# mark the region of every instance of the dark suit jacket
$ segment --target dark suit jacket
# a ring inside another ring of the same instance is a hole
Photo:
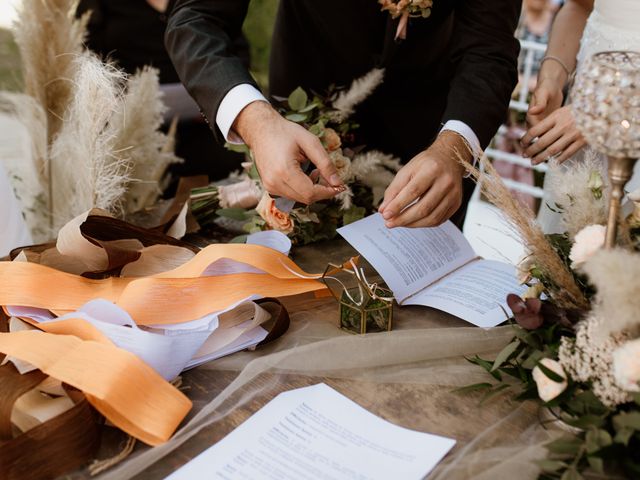
[[[270,94],[286,96],[298,86],[322,93],[332,84],[348,86],[351,81],[375,67],[385,67],[385,81],[360,107],[356,113],[362,139],[367,146],[391,153],[406,161],[430,145],[444,122],[450,119],[464,121],[476,133],[483,147],[487,145],[506,115],[509,99],[517,81],[517,63],[519,44],[513,35],[521,9],[521,0],[434,0],[431,16],[427,19],[417,18],[409,20],[406,40],[396,43],[394,37],[398,20],[393,20],[387,12],[381,12],[377,0],[281,0],[273,36],[270,72]],[[217,110],[226,93],[240,83],[256,83],[234,53],[230,39],[239,34],[250,0],[176,0],[169,17],[165,43],[181,80],[199,104],[220,140],[221,136],[215,124]],[[466,197],[470,195],[471,187],[467,182]]]
[[[517,80],[518,41],[513,37],[521,7],[521,0],[434,0],[431,17],[411,19],[406,40],[396,44],[394,37],[397,22],[386,12],[381,12],[377,0],[281,0],[273,36],[270,75],[270,93],[286,97],[297,85],[322,93],[332,84],[345,86],[374,67],[386,67],[385,82],[361,109],[360,121],[370,147],[382,147],[406,160],[429,145],[443,123],[450,119],[462,120],[474,130],[482,145],[486,146],[505,117],[509,99]],[[256,83],[234,53],[231,39],[238,37],[247,9],[249,0],[176,0],[171,12],[166,33],[166,44],[179,76],[213,126],[219,104],[229,90],[240,83]]]

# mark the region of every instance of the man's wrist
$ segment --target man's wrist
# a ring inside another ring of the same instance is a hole
[[[274,117],[279,115],[267,101],[257,100],[250,103],[243,108],[237,116],[232,126],[232,130],[237,133],[244,142],[251,148],[253,142],[253,138],[259,129],[261,125],[265,125],[265,122],[273,121]]]
[[[449,130],[442,130],[434,142],[428,150],[440,157],[450,160],[457,170],[459,170],[461,176],[464,174],[465,170],[459,160],[461,159],[470,162],[474,159],[474,154],[468,142],[463,135],[455,131]]]

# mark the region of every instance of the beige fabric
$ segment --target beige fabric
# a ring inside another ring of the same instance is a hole
[[[504,395],[479,407],[480,396],[476,394],[459,395],[451,390],[472,383],[493,381],[484,371],[466,361],[464,357],[478,355],[491,359],[511,339],[513,332],[510,326],[482,330],[438,311],[416,307],[394,307],[394,331],[360,336],[351,335],[337,328],[338,306],[332,298],[318,299],[300,296],[283,300],[289,309],[292,323],[289,332],[276,342],[254,352],[244,352],[206,364],[184,375],[185,384],[192,386],[187,392],[197,411],[169,442],[154,448],[140,448],[125,462],[101,475],[100,479],[162,478],[222,438],[281,391],[321,382],[327,383],[374,413],[399,425],[414,429],[454,437],[458,442],[454,449],[431,475],[429,479],[535,479],[539,472],[533,460],[545,457],[543,445],[561,432],[541,426],[537,405],[533,402],[521,404]],[[353,253],[342,244],[332,243],[297,251],[294,260],[309,271],[319,271],[322,262],[343,260]]]

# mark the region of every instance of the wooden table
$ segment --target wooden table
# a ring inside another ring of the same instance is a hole
[[[161,479],[225,436],[281,391],[322,382],[326,383],[374,413],[396,424],[413,429],[452,437],[459,441],[455,449],[459,449],[515,407],[507,398],[478,407],[479,396],[462,396],[452,392],[452,387],[406,382],[379,382],[362,379],[309,376],[268,372],[260,375],[250,385],[253,390],[260,389],[260,393],[252,396],[249,401],[202,430],[171,453],[135,477],[141,479]],[[318,299],[306,295],[282,299],[290,313],[292,324],[290,332],[277,341],[255,352],[241,352],[183,373],[181,389],[193,400],[194,407],[187,421],[233,381],[242,365],[256,356],[269,354],[300,333],[297,329],[302,322],[305,326],[304,343],[340,335],[352,335],[338,329],[338,309],[336,301],[331,297]],[[294,249],[292,257],[307,272],[322,272],[328,262],[342,262],[356,253],[341,239]],[[469,327],[468,323],[438,311],[422,307],[394,307],[394,330],[457,327]],[[98,458],[106,458],[118,452],[127,438],[121,432],[107,428]],[[88,478],[87,471],[79,471],[69,477],[75,479]],[[518,425],[517,417],[511,426],[515,431],[527,425]],[[138,442],[137,451],[149,448]],[[367,265],[371,279],[377,275]]]

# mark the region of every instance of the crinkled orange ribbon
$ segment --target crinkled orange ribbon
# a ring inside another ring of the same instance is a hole
[[[310,292],[324,293],[327,288],[319,282],[302,276],[309,276],[287,257],[274,250],[256,245],[228,245],[216,244],[203,249],[193,259],[176,269],[147,278],[111,278],[95,280],[58,271],[41,265],[24,262],[0,262],[0,304],[44,308],[59,314],[75,311],[90,300],[101,298],[114,302],[127,311],[136,322],[142,325],[179,323],[194,320],[212,312],[222,310],[250,296],[277,297]],[[92,405],[119,428],[150,445],[162,443],[170,437],[191,407],[191,402],[135,355],[115,346],[93,326],[81,319],[69,319],[64,321],[37,325],[46,332],[31,331],[0,334],[0,351],[29,363],[51,376],[83,391]],[[201,276],[210,265],[219,259],[229,259],[254,267],[266,273],[240,273],[215,276]]]
[[[267,297],[279,297],[324,290],[325,286],[316,280],[300,278],[297,274],[309,276],[287,257],[274,250],[256,245],[236,245],[216,244],[205,248],[190,261],[175,269],[152,277],[138,278],[112,278],[94,280],[58,271],[41,265],[24,262],[0,262],[0,305],[15,305],[48,309],[60,314],[74,311],[92,299],[101,298],[114,302],[129,313],[136,323],[143,325],[172,324],[194,320],[212,312],[222,310],[235,303],[252,295]],[[224,258],[247,264],[265,272],[265,274],[243,273],[204,277],[200,276],[211,263]]]
[[[0,333],[0,352],[30,363],[45,373],[82,391],[93,406],[119,428],[149,445],[157,445],[168,440],[192,406],[191,401],[135,355],[106,342],[97,342],[93,340],[83,340],[73,335],[61,335],[35,331],[22,331],[10,333]]]

